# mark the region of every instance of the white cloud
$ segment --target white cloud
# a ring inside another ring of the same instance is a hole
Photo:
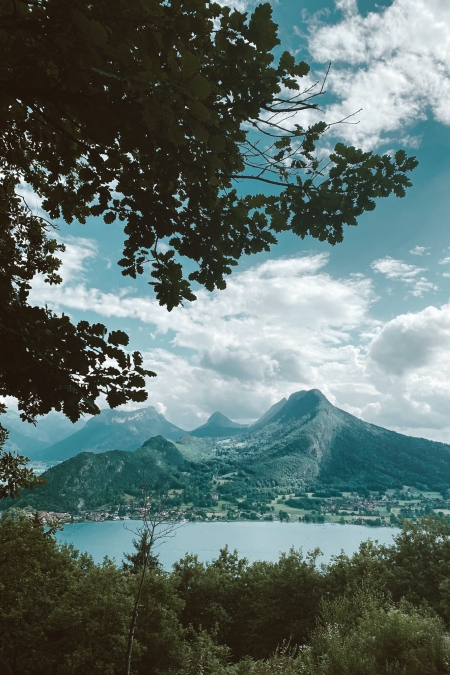
[[[309,50],[315,62],[324,63],[333,62],[328,82],[328,89],[338,100],[326,109],[326,119],[331,120],[341,119],[363,107],[363,111],[358,116],[360,123],[355,126],[340,125],[332,130],[347,141],[368,148],[376,146],[384,139],[407,140],[406,130],[430,115],[438,122],[450,125],[450,5],[447,0],[394,0],[391,5],[364,16],[358,12],[356,3],[351,0],[336,0],[336,7],[344,12],[344,18],[335,24],[320,24],[315,16],[310,27]]]
[[[416,279],[418,274],[426,270],[425,268],[421,268],[387,256],[385,258],[374,261],[371,266],[376,272],[384,273],[388,279],[398,279],[405,282],[409,282]]]
[[[166,407],[162,402],[159,401],[155,403],[155,406],[154,406],[158,413],[162,414],[163,415],[167,412],[167,408]]]
[[[252,11],[255,5],[260,3],[256,0],[216,0],[219,5],[223,6],[227,6],[240,12],[245,12]]]
[[[16,188],[16,193],[20,196],[31,211],[35,215],[43,216],[47,215],[42,211],[42,205],[43,199],[38,196],[27,183],[20,183]]]
[[[88,285],[88,270],[94,259],[95,246],[82,240],[73,239],[63,272],[66,280],[60,288],[40,284],[34,289],[35,300],[65,310],[92,310],[101,317],[136,318],[149,334],[148,346],[143,350],[146,366],[159,374],[148,383],[149,399],[144,405],[152,404],[169,419],[183,428],[190,429],[201,423],[215,410],[220,410],[234,419],[244,421],[257,418],[275,402],[295,391],[316,386],[336,405],[368,421],[397,430],[444,441],[447,427],[450,401],[450,305],[427,308],[419,312],[400,315],[385,323],[373,320],[371,309],[376,299],[371,280],[358,273],[342,279],[333,277],[326,269],[328,255],[314,254],[268,261],[231,276],[226,291],[210,293],[201,290],[197,301],[168,313],[151,297],[139,296],[129,288],[116,293],[105,293]],[[385,257],[376,262],[378,270],[393,281],[404,282],[413,289],[421,279],[424,269]],[[159,339],[156,347],[151,334]]]
[[[410,371],[416,373],[419,369],[425,367],[429,368],[440,357],[442,350],[447,348],[450,353],[450,306],[446,305],[441,309],[429,307],[418,313],[400,315],[386,324],[380,333],[374,339],[369,350],[369,356],[374,361],[386,372],[398,376]]]
[[[335,0],[335,4],[336,8],[340,10],[344,13],[346,17],[350,17],[356,15],[358,12],[357,4],[356,0]]]
[[[438,261],[441,265],[445,264],[449,264],[450,262],[450,257],[446,257]]]
[[[335,279],[324,271],[329,257],[325,254],[313,254],[300,257],[271,260],[231,276],[226,291],[211,293],[200,291],[196,302],[175,309],[170,313],[160,307],[153,297],[137,296],[124,288],[118,294],[102,292],[82,281],[83,270],[55,289],[41,283],[33,290],[34,300],[67,310],[91,310],[103,317],[135,318],[150,326],[153,333],[171,341],[166,349],[147,349],[146,364],[158,372],[159,378],[150,382],[151,400],[163,402],[172,418],[194,420],[223,406],[226,413],[241,418],[257,417],[276,400],[301,388],[318,386],[329,393],[328,378],[337,377],[342,370],[359,368],[352,336],[362,325],[366,331],[373,323],[367,318],[368,309],[375,298],[370,280],[360,275],[347,279]],[[66,261],[69,271],[89,262],[93,250],[82,243],[72,242],[72,254]],[[176,355],[180,349],[185,356]],[[63,278],[68,279],[64,267]]]
[[[448,412],[450,401],[450,305],[444,305],[439,308],[430,306],[419,312],[400,315],[385,324],[382,329],[369,346],[366,367],[368,376],[375,386],[380,395],[381,407],[371,415],[373,421],[394,428],[407,430],[420,429],[415,435],[422,433],[438,440],[443,440],[441,432],[433,433],[430,429],[443,430],[448,429]],[[428,433],[423,432],[428,427]]]
[[[59,271],[60,274],[63,278],[63,286],[50,286],[44,282],[44,278],[39,275],[33,280],[33,289],[31,293],[31,301],[39,303],[44,296],[47,302],[56,303],[60,302],[57,298],[61,295],[61,291],[64,286],[69,286],[71,282],[87,280],[86,261],[95,259],[98,251],[97,244],[93,240],[85,238],[66,236],[63,241],[58,235],[56,238],[64,244],[66,249],[64,252],[56,254],[62,261],[62,266]]]
[[[429,251],[429,247],[417,246],[416,246],[408,252],[412,255],[423,256],[428,256],[430,255]]]
[[[428,270],[387,256],[385,258],[379,259],[374,261],[371,266],[374,271],[385,275],[387,279],[391,279],[403,282],[411,287],[410,294],[417,297],[422,297],[424,293],[438,290],[437,286],[425,277],[419,275],[423,272]]]

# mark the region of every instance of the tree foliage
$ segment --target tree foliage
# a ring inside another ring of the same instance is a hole
[[[24,420],[32,421],[53,409],[61,411],[74,423],[82,413],[95,414],[98,410],[95,401],[103,391],[110,406],[114,407],[129,400],[145,401],[146,395],[142,388],[145,383],[145,376],[154,374],[142,368],[142,358],[137,351],[131,356],[120,348],[128,344],[128,336],[121,331],[113,331],[108,334],[105,326],[81,321],[75,326],[67,315],[58,316],[47,307],[31,306],[28,301],[33,276],[43,275],[45,282],[51,285],[62,282],[58,272],[60,261],[55,255],[65,248],[49,237],[41,219],[35,216],[14,192],[12,183],[6,181],[0,188],[0,241],[1,253],[0,298],[1,308],[0,327],[2,342],[0,357],[0,394],[17,397]]]
[[[8,438],[8,432],[0,423],[0,499],[8,498],[14,499],[19,497],[21,489],[31,489],[36,485],[42,485],[46,480],[37,477],[31,469],[27,467],[28,458],[17,453],[8,452],[3,449],[4,445]],[[4,404],[0,404],[0,414],[6,411]]]
[[[366,542],[353,557],[339,556],[327,565],[318,566],[315,552],[305,557],[293,550],[274,563],[258,562],[252,564],[225,548],[216,559],[202,564],[192,554],[177,563],[171,572],[150,568],[142,578],[142,568],[122,570],[107,558],[99,565],[70,547],[58,545],[37,519],[30,519],[20,509],[11,509],[0,521],[0,672],[10,675],[43,675],[47,673],[117,675],[125,672],[126,642],[137,591],[142,581],[131,671],[134,675],[313,675],[436,675],[450,672],[450,652],[444,637],[449,625],[447,559],[450,533],[434,518],[404,529],[389,547]],[[414,554],[414,545],[430,547],[432,561],[443,558],[443,570],[423,556]],[[416,585],[423,576],[428,582]]]
[[[242,255],[270,249],[279,232],[286,230],[335,243],[342,240],[344,224],[355,225],[362,212],[374,209],[377,197],[403,196],[410,183],[407,175],[417,162],[399,150],[394,157],[377,155],[337,144],[325,169],[315,150],[328,125],[321,122],[306,128],[288,123],[288,115],[317,107],[314,97],[323,93],[301,85],[310,68],[284,51],[276,64],[272,51],[280,44],[269,4],[259,5],[251,15],[202,0],[0,0],[0,168],[3,184],[0,195],[1,334],[3,349],[0,364],[0,393],[17,397],[24,418],[30,420],[55,408],[75,421],[81,413],[99,412],[94,400],[104,391],[111,406],[145,398],[144,377],[153,374],[143,369],[140,355],[123,352],[129,339],[119,331],[108,334],[104,326],[83,321],[77,325],[45,308],[28,306],[29,282],[37,272],[50,284],[60,283],[58,255],[62,250],[43,219],[30,213],[15,193],[20,180],[31,186],[51,219],[85,223],[90,216],[101,216],[106,223],[124,228],[123,274],[133,277],[144,272],[147,262],[156,298],[169,309],[194,298],[195,284],[211,290],[225,287],[225,278]],[[271,194],[247,194],[238,186],[241,180],[271,187]],[[188,259],[197,267],[186,275],[181,261]]]

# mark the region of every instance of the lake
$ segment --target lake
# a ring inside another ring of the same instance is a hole
[[[187,552],[197,554],[200,561],[209,561],[217,557],[220,549],[227,545],[232,550],[237,549],[241,557],[246,557],[251,563],[258,560],[277,561],[281,552],[288,552],[291,547],[301,548],[304,554],[318,546],[324,554],[318,562],[329,562],[333,555],[339,554],[342,549],[349,556],[357,550],[361,542],[368,539],[377,540],[382,544],[391,544],[399,529],[378,527],[380,528],[351,525],[343,525],[331,523],[317,524],[266,522],[224,522],[222,523],[187,523],[176,531],[173,537],[164,542],[158,549],[161,564],[167,570]],[[122,561],[123,553],[132,551],[132,541],[136,536],[129,528],[138,529],[140,521],[106,521],[98,523],[83,523],[66,525],[57,535],[58,541],[66,543],[73,543],[78,550],[90,553],[97,563],[101,562],[104,556],[115,558],[118,564]]]

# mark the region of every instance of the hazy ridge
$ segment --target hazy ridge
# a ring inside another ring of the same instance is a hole
[[[245,494],[248,489],[280,488],[284,491],[304,490],[312,487],[335,486],[343,490],[364,487],[371,489],[401,488],[405,484],[424,489],[447,489],[450,485],[450,445],[402,435],[362,421],[332,405],[319,390],[297,392],[275,406],[253,426],[225,425],[227,418],[215,413],[207,424],[188,434],[168,422],[156,411],[146,418],[175,434],[184,433],[176,440],[165,439],[161,433],[147,440],[134,452],[120,446],[121,439],[138,438],[137,424],[145,416],[130,421],[124,413],[120,424],[114,421],[115,412],[109,411],[110,425],[98,424],[104,436],[96,434],[95,419],[90,421],[85,428],[56,446],[75,448],[75,441],[91,433],[98,447],[109,442],[119,447],[105,452],[81,452],[45,472],[47,483],[30,493],[24,493],[23,502],[41,508],[70,508],[107,503],[126,494],[138,496],[144,481],[153,487],[157,481],[169,488],[185,488],[207,492],[213,481],[226,474],[231,492]],[[110,442],[104,428],[112,430],[114,440]],[[209,428],[212,434],[208,437],[205,433]]]

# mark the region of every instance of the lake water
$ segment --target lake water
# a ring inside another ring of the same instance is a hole
[[[391,544],[399,530],[392,528],[377,528],[352,525],[326,524],[282,523],[222,522],[224,523],[187,523],[176,531],[173,537],[165,541],[158,549],[160,561],[164,568],[169,570],[173,564],[188,552],[197,554],[200,561],[209,561],[217,557],[220,549],[227,545],[232,550],[237,549],[241,557],[246,557],[251,563],[258,560],[277,561],[281,552],[288,552],[291,547],[301,548],[304,554],[318,546],[324,554],[318,562],[329,562],[332,556],[338,554],[343,550],[349,556],[357,550],[361,542],[368,539],[377,540],[381,544]],[[118,564],[122,561],[123,553],[133,551],[132,541],[136,536],[130,529],[136,530],[140,526],[140,521],[107,521],[99,523],[83,523],[67,525],[57,536],[59,541],[73,544],[79,550],[91,554],[96,562],[101,562],[105,555],[116,560]]]

